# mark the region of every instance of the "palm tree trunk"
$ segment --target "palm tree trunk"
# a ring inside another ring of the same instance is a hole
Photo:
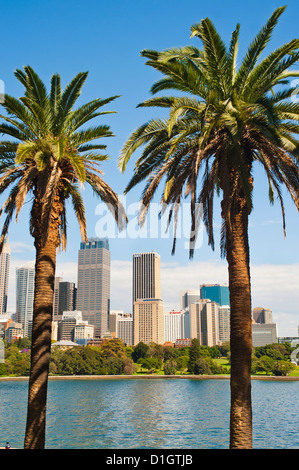
[[[230,381],[231,393],[230,432],[230,448],[252,448],[252,418],[251,395],[251,365],[252,343],[251,298],[251,289],[249,259],[248,226],[248,209],[244,197],[240,197],[231,212],[230,224],[226,231],[227,255],[230,293],[231,323],[230,343],[231,351],[231,377]]]
[[[27,419],[24,449],[43,449],[45,445],[46,408],[47,396],[48,373],[49,369],[51,344],[51,330],[56,259],[56,241],[49,237],[44,245],[36,244],[35,285],[33,316],[31,358],[31,366],[29,383]]]

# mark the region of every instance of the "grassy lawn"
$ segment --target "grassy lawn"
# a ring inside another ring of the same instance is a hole
[[[220,366],[222,366],[224,370],[224,374],[229,374],[230,372],[230,364],[226,357],[225,359],[225,357],[218,359],[214,359],[215,363]],[[138,363],[138,367],[135,373],[135,374],[140,375],[149,375],[150,373],[148,369],[142,368]],[[295,369],[288,374],[290,376],[294,376],[299,377],[299,366],[296,366],[296,369]],[[154,374],[157,375],[164,375],[164,370],[156,370],[151,372]],[[187,369],[184,369],[186,370],[176,372],[176,375],[188,375]],[[267,374],[265,373],[257,373],[259,374],[254,374],[256,375],[267,376]]]
[[[214,359],[215,363],[220,366],[222,366],[225,371],[225,372],[229,373],[230,371],[230,363],[226,357],[225,357],[218,359]]]
[[[295,368],[294,370],[290,372],[289,376],[297,376],[295,377],[299,376],[299,366],[296,366],[296,370]]]

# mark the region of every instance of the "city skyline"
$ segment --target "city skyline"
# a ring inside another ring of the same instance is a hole
[[[175,263],[164,263],[162,257],[161,264],[161,298],[163,302],[165,313],[180,309],[180,298],[182,291],[193,291],[200,292],[200,286],[204,284],[227,284],[225,277],[226,271],[225,263],[190,263],[185,268],[182,275],[182,266]],[[132,276],[133,270],[132,259],[126,262],[117,260],[113,260],[113,252],[111,258],[111,310],[121,310],[132,313],[132,299],[133,289]],[[278,336],[282,337],[289,336],[297,336],[298,326],[298,318],[296,312],[293,316],[293,323],[283,323],[284,316],[275,310],[275,302],[271,302],[270,293],[266,288],[264,292],[261,289],[262,282],[267,278],[267,267],[263,265],[263,269],[257,271],[257,283],[260,290],[257,303],[252,302],[252,310],[257,307],[268,308],[272,310],[273,318],[273,322],[277,324],[278,330]],[[61,275],[63,281],[70,282],[74,282],[77,288],[77,262],[58,265],[56,275]],[[13,274],[16,269],[12,268],[10,275],[10,288],[8,294],[8,312],[15,312],[14,302],[15,298],[15,280]],[[290,280],[295,278],[294,273],[287,267],[283,277],[288,276]],[[197,271],[206,273],[201,276],[198,281],[194,279],[194,275]],[[288,294],[287,290],[277,294],[276,299],[280,297],[285,298]],[[13,267],[20,267],[16,260],[12,259]],[[186,289],[181,289],[184,283]],[[202,269],[197,269],[199,265]],[[169,282],[172,278],[173,283]]]
[[[55,15],[55,0],[50,10],[45,2],[36,7],[16,0],[12,10],[9,3],[2,5],[2,17],[6,19],[1,28],[2,39],[6,46],[2,51],[4,67],[1,72],[6,94],[19,97],[23,91],[12,73],[24,65],[31,65],[47,84],[53,73],[60,73],[63,87],[75,73],[88,70],[89,74],[81,99],[83,103],[96,98],[120,95],[111,108],[118,114],[105,115],[105,121],[116,136],[105,141],[110,159],[101,166],[105,181],[121,195],[132,174],[132,161],[125,174],[120,174],[117,165],[118,154],[131,131],[155,114],[152,109],[135,107],[150,96],[150,88],[159,75],[144,64],[139,52],[145,48],[161,50],[189,44],[199,46],[198,39],[190,39],[190,26],[209,16],[227,43],[237,23],[240,23],[240,58],[244,55],[250,41],[280,2],[267,0],[262,3],[254,0],[250,9],[244,3],[233,0],[228,4],[218,1],[200,4],[194,0],[186,0],[184,7],[176,0],[168,7],[167,2],[159,2],[159,15],[145,3],[132,0],[129,7],[123,2],[111,2],[102,6],[91,0],[90,7],[96,13],[90,17],[89,9],[76,2],[59,4],[60,15]],[[253,211],[250,217],[249,233],[252,287],[252,307],[262,306],[271,308],[280,336],[296,336],[298,322],[299,288],[299,253],[298,244],[299,222],[298,211],[283,189],[286,217],[286,239],[283,234],[279,201],[270,207],[267,192],[267,178],[258,168],[254,168],[254,182]],[[131,280],[132,274],[131,257],[134,252],[156,251],[161,255],[161,283],[164,306],[169,310],[177,309],[179,304],[177,289],[198,289],[201,283],[228,283],[226,262],[220,259],[219,245],[221,221],[219,200],[215,198],[215,253],[207,244],[207,237],[204,231],[201,246],[196,250],[193,261],[189,261],[184,239],[178,239],[176,254],[171,257],[172,237],[167,238],[163,232],[156,238],[144,238],[146,231],[135,231],[135,236],[109,239],[111,254],[111,308],[128,310],[131,305],[132,293]],[[35,258],[33,242],[28,230],[29,208],[28,203],[19,215],[18,224],[11,224],[9,234],[12,252],[8,299],[8,310],[15,309],[15,268]],[[58,254],[56,276],[61,276],[67,281],[76,282],[77,249],[81,240],[75,216],[70,211],[68,217],[69,232],[67,252]],[[297,36],[298,1],[290,0],[266,52],[273,50]],[[89,190],[83,189],[89,238],[101,234],[100,216],[103,207],[98,199],[93,198]],[[43,41],[37,44],[33,28],[29,28],[21,43],[17,37],[10,37],[9,25],[12,21],[20,31],[25,21],[30,25],[39,18],[48,18],[44,25]],[[138,187],[127,195],[128,207],[138,206],[142,187]],[[78,17],[84,35],[77,35]],[[103,64],[109,64],[109,73],[103,73]],[[52,33],[54,29],[63,33],[54,37]],[[165,17],[170,26],[165,28]],[[118,54],[121,43],[123,54]],[[65,24],[66,14],[70,21]],[[111,24],[115,33],[111,35]]]

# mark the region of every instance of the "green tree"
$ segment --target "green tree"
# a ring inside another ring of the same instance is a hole
[[[125,347],[123,341],[120,339],[116,338],[116,339],[107,340],[102,343],[100,349],[102,354],[104,358],[113,357],[120,357],[120,356],[124,357],[126,354]]]
[[[274,360],[270,357],[265,355],[253,360],[252,363],[252,373],[261,373],[271,374],[273,369],[274,364]]]
[[[197,361],[201,356],[201,348],[199,340],[197,338],[193,338],[191,342],[191,345],[189,349],[188,371],[188,372],[193,373],[194,373],[194,368]]]
[[[211,375],[212,373],[207,360],[203,357],[200,357],[195,361],[194,366],[193,373],[197,375]]]
[[[177,364],[177,369],[181,371],[184,371],[188,366],[189,356],[187,356],[179,355],[175,360]]]
[[[276,195],[281,205],[284,230],[285,220],[282,186],[286,188],[295,204],[299,210],[299,173],[297,157],[299,104],[290,100],[296,88],[288,84],[290,78],[299,76],[299,71],[292,69],[299,59],[299,39],[293,39],[259,60],[285,7],[276,9],[249,46],[242,61],[237,60],[240,25],[234,30],[227,48],[211,20],[207,18],[191,27],[191,36],[201,40],[202,48],[187,46],[164,51],[144,50],[141,55],[148,59],[147,64],[164,75],[151,88],[152,94],[171,89],[172,95],[153,97],[138,105],[145,107],[158,107],[168,112],[166,118],[149,120],[134,131],[124,144],[119,161],[120,170],[124,171],[129,160],[134,152],[144,147],[136,162],[133,175],[126,188],[126,193],[141,182],[147,180],[142,195],[142,206],[138,220],[143,224],[151,201],[162,183],[162,211],[169,206],[170,219],[174,220],[174,237],[172,254],[175,250],[177,214],[183,199],[189,197],[191,210],[190,257],[193,257],[202,207],[209,245],[214,249],[213,220],[214,194],[221,196],[221,255],[227,259],[230,297],[231,335],[230,339],[231,357],[231,379],[230,448],[252,448],[251,359],[252,344],[251,323],[251,289],[248,229],[249,217],[253,208],[252,202],[254,185],[253,172],[254,166],[259,163],[264,170],[269,189],[269,199],[272,204]]]
[[[275,376],[284,376],[288,375],[291,371],[295,369],[296,366],[289,361],[281,360],[277,361],[275,361],[273,367],[272,371]]]
[[[138,359],[138,363],[140,363],[142,367],[147,369],[150,370],[158,370],[162,368],[162,360],[157,357],[147,357],[143,358]]]
[[[27,66],[22,70],[16,70],[15,76],[25,88],[24,96],[18,99],[6,94],[2,105],[6,113],[0,117],[5,121],[0,124],[0,132],[13,140],[1,140],[0,145],[0,194],[11,188],[8,196],[1,209],[1,214],[6,214],[0,240],[0,253],[14,212],[17,219],[27,196],[31,196],[30,233],[33,238],[36,251],[35,274],[35,288],[32,333],[31,366],[29,382],[27,419],[24,448],[44,448],[45,439],[46,407],[48,374],[50,359],[51,329],[56,256],[58,248],[65,249],[67,240],[66,202],[71,202],[79,224],[82,240],[87,241],[85,213],[80,185],[87,184],[111,209],[119,226],[126,220],[117,195],[102,178],[99,163],[108,159],[102,152],[107,146],[97,143],[98,138],[113,136],[108,125],[99,125],[85,128],[81,127],[95,118],[107,113],[99,110],[105,105],[114,100],[116,96],[105,99],[96,99],[75,109],[75,105],[89,73],[85,72],[77,74],[62,91],[60,75],[52,75],[49,94],[41,79],[31,67]]]
[[[177,370],[178,365],[176,361],[172,360],[167,360],[164,364],[164,374],[167,375],[175,375],[175,374]]]
[[[114,356],[110,356],[110,357],[104,359],[103,364],[104,369],[106,369],[108,375],[121,375],[124,373],[125,363],[123,358]]]
[[[5,376],[9,375],[7,373],[7,368],[5,363],[0,363],[0,376]]]
[[[142,342],[139,342],[134,348],[133,352],[132,353],[132,358],[135,363],[136,361],[137,363],[138,359],[147,357],[150,349],[148,345]]]

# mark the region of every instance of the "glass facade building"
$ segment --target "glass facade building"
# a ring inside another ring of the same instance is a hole
[[[110,307],[110,277],[111,263],[109,247],[109,243],[107,239],[92,238],[85,242],[81,242],[78,254],[77,300],[76,307],[82,314],[83,320],[88,322],[89,325],[93,325],[95,329],[95,336],[100,337],[108,331],[108,319]]]
[[[0,315],[7,311],[7,305],[8,285],[9,280],[10,258],[10,254],[11,252],[9,244],[8,238],[5,239],[2,252],[0,255]]]
[[[24,336],[29,336],[33,315],[34,290],[35,270],[34,265],[24,266],[16,269],[16,317],[18,322],[22,324],[24,331]]]
[[[201,299],[208,299],[219,304],[221,306],[230,306],[229,290],[228,286],[224,285],[214,284],[204,284],[200,286],[200,291]]]

